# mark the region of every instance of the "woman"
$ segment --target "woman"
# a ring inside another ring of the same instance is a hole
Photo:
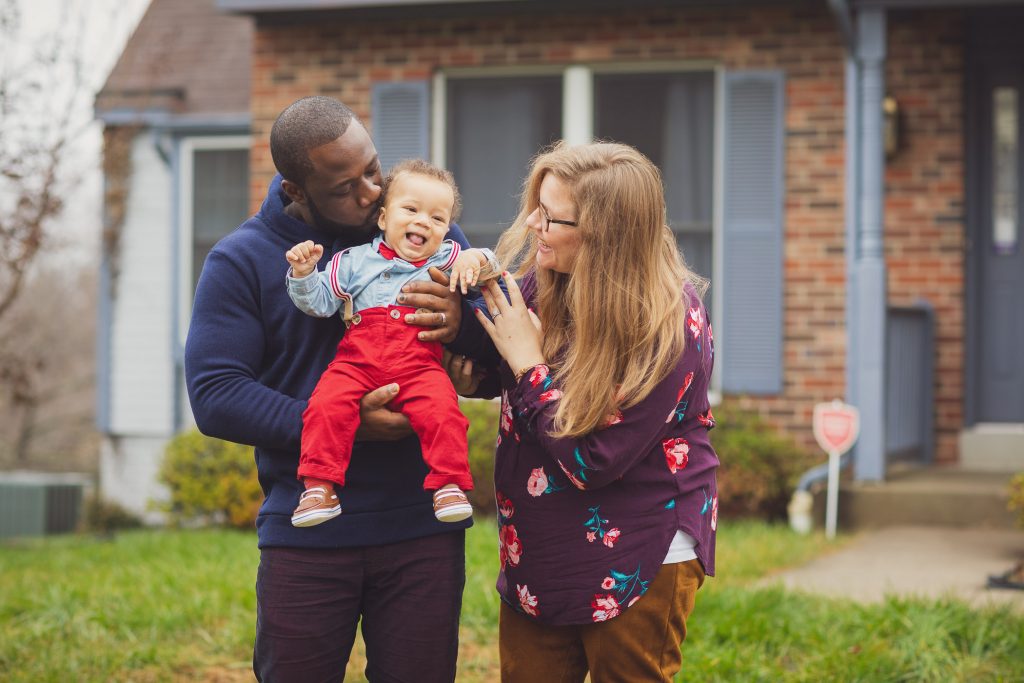
[[[522,288],[506,273],[508,299],[493,282],[483,293],[490,317],[476,313],[503,360],[495,373],[501,380],[502,408],[495,468],[501,563],[497,586],[502,597],[499,646],[504,681],[582,681],[589,670],[592,681],[670,681],[681,665],[680,647],[697,590],[707,574],[713,574],[717,501],[715,474],[719,462],[707,438],[713,422],[707,394],[713,359],[712,332],[698,294],[699,279],[685,268],[666,220],[659,170],[637,150],[621,144],[596,143],[573,147],[560,143],[536,158],[526,182],[520,215],[498,244],[499,261],[514,266]]]

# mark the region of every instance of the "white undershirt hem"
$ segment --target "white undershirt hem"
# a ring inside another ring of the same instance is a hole
[[[663,564],[668,564],[684,562],[689,560],[696,559],[695,549],[697,542],[694,538],[681,530],[677,530],[672,540]]]

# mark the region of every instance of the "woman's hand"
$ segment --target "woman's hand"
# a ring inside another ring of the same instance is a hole
[[[535,314],[527,309],[520,290],[514,279],[507,272],[502,274],[508,290],[508,300],[493,279],[481,290],[492,319],[488,320],[482,312],[476,311],[477,318],[494,343],[498,351],[514,372],[546,362],[542,350],[542,338],[540,321]]]

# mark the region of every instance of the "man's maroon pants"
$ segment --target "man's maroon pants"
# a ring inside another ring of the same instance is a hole
[[[292,548],[262,548],[256,583],[257,621],[253,663],[254,674],[260,683],[337,683],[343,680],[359,622],[366,647],[366,678],[373,683],[451,683],[455,680],[458,649],[458,626],[465,578],[464,531],[460,530],[385,545],[332,549]]]

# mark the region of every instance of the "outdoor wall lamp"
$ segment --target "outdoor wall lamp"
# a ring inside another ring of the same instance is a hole
[[[883,100],[883,129],[884,147],[885,159],[890,159],[895,155],[899,148],[901,135],[900,116],[899,105],[893,96],[886,96]]]

